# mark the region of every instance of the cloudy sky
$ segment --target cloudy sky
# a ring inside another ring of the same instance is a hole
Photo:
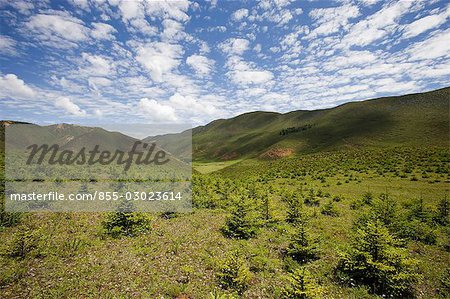
[[[342,1],[292,1],[288,0],[240,1],[168,1],[92,0],[46,1],[0,0],[0,118],[45,123],[71,122],[76,123],[181,123],[204,124],[214,119],[231,117],[249,111],[260,110],[284,112],[293,110],[332,107],[344,102],[430,90],[450,85],[450,6],[447,1],[388,1],[366,0]]]

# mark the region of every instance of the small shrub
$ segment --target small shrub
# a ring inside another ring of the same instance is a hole
[[[372,203],[373,197],[372,193],[368,192],[367,192],[363,195],[362,202],[363,204],[367,205],[371,205]]]
[[[1,200],[0,198],[0,228],[3,227],[11,227],[18,224],[19,223],[22,216],[22,213],[12,212],[6,212],[5,209],[5,205],[4,198],[3,195]]]
[[[442,274],[440,279],[440,283],[439,294],[444,298],[450,298],[450,267],[447,267]]]
[[[436,244],[437,238],[436,230],[426,223],[416,219],[406,222],[402,227],[400,233],[402,237],[410,239],[416,241],[420,241],[426,244]]]
[[[248,288],[252,275],[246,260],[242,253],[238,250],[232,250],[226,254],[225,258],[218,262],[218,270],[216,274],[219,283],[222,288],[235,290],[240,295]]]
[[[320,286],[314,280],[311,275],[304,267],[293,270],[287,278],[288,283],[283,290],[282,294],[283,298],[290,299],[306,299],[321,298],[322,291]]]
[[[307,196],[305,197],[304,202],[306,205],[311,206],[318,206],[320,205],[320,201],[317,195],[315,194],[314,189],[310,189]]]
[[[321,209],[321,213],[324,215],[335,217],[339,216],[339,213],[336,207],[333,203],[332,201],[328,201]]]
[[[108,214],[103,222],[103,226],[106,231],[106,233],[110,235],[115,238],[122,236],[134,236],[146,232],[150,230],[150,218],[146,214],[142,213],[132,212],[131,202],[127,202],[123,201],[119,206],[117,212],[113,212]]]
[[[409,296],[414,285],[421,276],[415,270],[416,261],[408,257],[408,253],[406,249],[399,247],[400,243],[389,231],[380,220],[369,220],[365,224],[357,228],[352,246],[350,250],[342,255],[338,263],[336,270],[337,276],[342,280],[352,285],[358,284],[368,286],[373,293],[380,294],[390,297],[400,297]]]
[[[291,241],[287,249],[287,254],[291,257],[296,261],[302,264],[314,260],[318,258],[318,244],[317,240],[313,239],[308,232],[306,228],[306,222],[302,220],[297,226],[294,233],[291,237]]]
[[[219,290],[215,289],[213,291],[209,293],[208,299],[238,299],[238,297],[232,294],[221,293]]]
[[[250,200],[247,196],[238,196],[232,195],[232,200],[231,215],[226,219],[226,223],[222,229],[223,234],[229,238],[244,239],[248,239],[256,235],[260,225],[260,220],[254,210],[254,206]]]
[[[302,203],[297,193],[293,192],[286,197],[287,209],[287,214],[286,221],[291,223],[295,223],[298,222],[301,217],[302,211],[303,210]]]
[[[443,198],[439,201],[435,218],[436,222],[442,225],[448,225],[450,222],[450,200],[447,198]]]
[[[36,256],[40,256],[41,254],[39,251],[40,246],[42,245],[43,239],[41,231],[37,229],[33,229],[26,227],[21,227],[15,234],[13,238],[11,243],[9,244],[8,253],[10,257],[22,259],[29,255]]]
[[[337,195],[338,196],[334,196],[333,199],[334,202],[340,202],[342,200],[341,196]]]

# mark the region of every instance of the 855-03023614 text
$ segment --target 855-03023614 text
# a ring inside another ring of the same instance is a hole
[[[118,200],[139,201],[171,201],[182,200],[182,193],[180,192],[167,191],[133,192],[129,191],[123,193],[119,192],[105,191],[106,192],[99,191],[83,193],[72,193],[66,194],[52,191],[45,193],[38,193],[34,192],[30,193],[13,193],[8,196],[11,201],[97,201],[95,200],[104,201],[114,201]]]

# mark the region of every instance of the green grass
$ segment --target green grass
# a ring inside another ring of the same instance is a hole
[[[203,174],[206,174],[214,172],[222,169],[232,165],[236,163],[238,163],[242,160],[229,160],[231,161],[215,162],[193,162],[193,169]]]
[[[285,222],[286,210],[283,193],[287,190],[306,193],[309,188],[322,192],[319,207],[304,207],[310,217],[309,226],[311,233],[319,238],[319,259],[306,264],[307,268],[323,289],[323,296],[330,298],[379,298],[361,287],[351,287],[338,283],[333,275],[340,253],[350,245],[353,222],[367,207],[352,209],[352,203],[361,198],[368,190],[375,196],[387,192],[398,203],[402,212],[407,212],[409,203],[422,196],[427,208],[434,211],[439,200],[449,194],[448,165],[450,154],[447,149],[430,148],[426,149],[397,149],[383,152],[373,150],[314,154],[272,161],[248,160],[232,163],[203,163],[196,166],[210,172],[225,165],[229,166],[208,174],[196,174],[194,184],[194,204],[207,192],[216,205],[215,209],[197,208],[192,212],[168,219],[152,214],[150,229],[147,233],[132,237],[113,238],[102,232],[102,222],[106,216],[100,213],[29,213],[24,215],[17,226],[3,228],[0,232],[0,298],[59,298],[63,297],[92,298],[205,298],[215,290],[225,293],[234,293],[229,289],[221,289],[217,278],[218,264],[229,251],[239,249],[251,272],[251,281],[241,298],[279,298],[286,281],[287,270],[283,253],[288,245],[292,225]],[[262,188],[269,192],[273,224],[261,227],[255,238],[240,240],[226,238],[221,231],[228,213],[229,202],[223,195],[232,190],[234,185],[249,188]],[[450,253],[445,250],[445,232],[443,227],[436,226],[437,242],[432,245],[410,240],[406,244],[410,256],[419,260],[419,272],[425,277],[413,287],[417,298],[436,298],[441,274],[450,262]],[[24,229],[35,232],[36,246],[23,259],[11,257],[8,253],[19,231]],[[320,214],[321,206],[337,195],[342,199],[334,203],[340,216],[332,217]],[[405,177],[400,170],[406,168],[411,172]],[[326,174],[325,182],[320,178]],[[418,180],[410,180],[415,175]]]

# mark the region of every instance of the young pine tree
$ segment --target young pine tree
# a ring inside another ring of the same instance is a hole
[[[446,197],[442,199],[441,199],[439,203],[438,204],[436,216],[435,218],[438,223],[442,225],[448,225],[450,222],[450,202],[448,198]]]
[[[233,250],[228,252],[225,257],[218,262],[218,270],[216,276],[221,287],[225,289],[233,289],[240,295],[248,288],[252,275],[244,255],[238,250]]]
[[[337,274],[350,283],[368,285],[372,292],[387,297],[403,297],[409,295],[414,284],[420,277],[415,268],[416,261],[410,258],[406,249],[400,247],[400,242],[389,231],[381,220],[370,220],[356,229],[354,241],[350,250],[340,258],[337,268]]]
[[[304,201],[308,206],[318,206],[320,205],[320,201],[314,190],[314,189],[311,188],[308,193]]]
[[[296,261],[302,264],[309,262],[318,258],[318,244],[317,240],[312,238],[307,229],[307,224],[306,220],[302,219],[302,221],[299,221],[295,228],[294,234],[292,235],[290,243],[287,249],[287,254]]]
[[[334,201],[329,200],[326,204],[323,205],[321,209],[321,213],[324,215],[335,217],[339,216],[339,214],[338,210],[333,202]]]
[[[291,223],[295,223],[301,220],[303,208],[301,199],[297,192],[291,192],[286,195],[287,210],[287,214],[286,221]]]
[[[231,215],[227,219],[222,231],[224,235],[230,238],[243,239],[248,239],[255,236],[257,233],[260,223],[259,215],[255,211],[255,203],[246,195],[230,195],[229,198],[231,205]]]
[[[287,286],[283,289],[283,298],[290,299],[306,299],[321,298],[322,291],[319,285],[315,281],[312,277],[310,273],[304,267],[300,267],[293,270],[288,277],[288,282]]]
[[[106,233],[116,238],[122,236],[134,236],[141,233],[148,231],[150,228],[150,220],[146,214],[142,213],[134,212],[135,208],[132,201],[123,201],[119,203],[115,213],[113,212],[107,214],[106,218],[103,222],[103,226],[106,231]]]

